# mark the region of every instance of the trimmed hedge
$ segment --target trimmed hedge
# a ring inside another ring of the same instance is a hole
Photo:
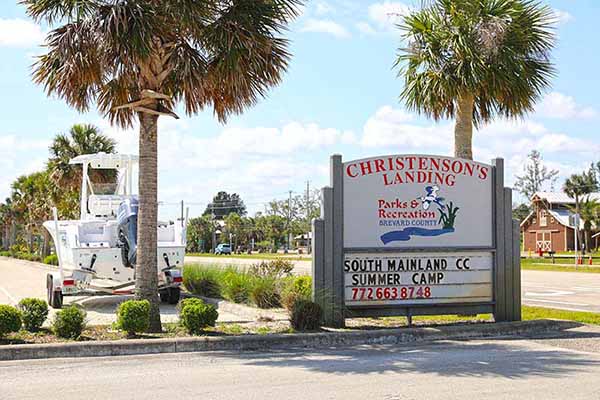
[[[180,301],[180,323],[190,334],[195,335],[201,334],[204,328],[215,325],[218,318],[218,312],[213,305],[204,303],[201,299],[193,298],[190,298]]]
[[[312,301],[300,299],[294,302],[290,316],[290,321],[291,325],[295,330],[304,331],[311,331],[319,329],[322,319],[323,314],[320,306]]]
[[[144,332],[148,329],[150,322],[150,302],[147,300],[127,300],[119,305],[117,312],[117,316],[116,327],[121,330],[126,332],[130,336],[134,336],[135,334]]]
[[[37,298],[25,298],[18,303],[18,307],[22,315],[22,321],[25,329],[31,332],[38,331],[46,320],[49,310],[47,302]]]
[[[69,339],[78,339],[85,328],[86,324],[86,312],[82,309],[74,305],[70,305],[57,312],[53,321],[52,326],[54,333],[58,336]]]
[[[0,305],[0,337],[4,336],[9,333],[17,332],[20,330],[22,323],[21,312],[16,308],[12,306],[8,305]]]

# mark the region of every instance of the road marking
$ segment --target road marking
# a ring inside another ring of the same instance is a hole
[[[556,309],[568,311],[583,312],[588,312],[592,313],[595,311],[590,310],[574,308],[557,306],[552,306],[552,309]],[[530,302],[529,301],[530,305],[536,305]],[[539,305],[539,307],[543,307],[545,306]],[[533,300],[534,302],[538,300]]]
[[[562,304],[578,306],[589,306],[589,304],[581,303],[570,302],[560,301],[543,300],[539,299],[530,298],[526,298],[526,300],[530,300],[531,301],[549,303]]]
[[[2,291],[8,298],[12,304],[17,304],[17,300],[13,297],[11,295],[7,290],[0,286],[0,291]]]
[[[570,295],[574,295],[575,293],[576,292],[548,290],[550,291],[542,292],[525,292],[525,296],[531,296],[550,297],[561,296]]]

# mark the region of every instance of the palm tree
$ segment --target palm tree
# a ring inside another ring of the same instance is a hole
[[[80,155],[97,153],[101,152],[112,153],[116,152],[116,142],[111,138],[102,134],[98,127],[90,124],[76,124],[71,127],[68,134],[57,134],[49,148],[50,156],[47,166],[51,179],[60,190],[52,190],[52,203],[56,205],[61,217],[66,218],[76,218],[79,214],[79,187],[82,177],[82,169],[80,165],[69,165],[70,160]],[[100,183],[113,182],[117,176],[114,170],[97,170],[91,169],[90,178],[93,182]]]
[[[600,221],[600,204],[596,200],[588,198],[580,204],[579,213],[584,224],[583,226],[584,232],[585,247],[587,250],[591,250],[590,243],[591,245],[591,240],[592,226],[597,226]]]
[[[432,0],[424,3],[424,7],[404,17],[400,27],[403,31],[407,46],[401,49],[396,64],[405,81],[400,97],[406,104],[407,108],[439,120],[443,118],[455,118],[455,156],[472,160],[472,128],[489,122],[496,116],[513,118],[520,117],[534,109],[534,105],[554,75],[554,67],[550,60],[550,53],[554,44],[553,24],[556,19],[551,9],[531,0]]]
[[[598,183],[594,170],[590,170],[581,174],[573,174],[566,180],[563,186],[563,190],[567,195],[575,200],[575,207],[574,211],[576,215],[580,215],[580,219],[584,219],[581,214],[581,203],[580,201],[582,197],[598,190]],[[580,242],[581,242],[581,238],[579,236],[579,226],[577,223],[576,228],[576,233]]]
[[[211,106],[219,120],[224,121],[232,113],[240,113],[266,95],[268,89],[280,82],[290,57],[287,40],[279,36],[289,21],[297,15],[301,0],[205,0],[137,1],[82,0],[68,2],[52,0],[21,0],[30,16],[51,26],[63,24],[48,33],[47,44],[48,52],[40,57],[35,66],[34,81],[45,86],[46,93],[61,97],[70,105],[81,111],[88,110],[95,100],[99,109],[112,123],[128,128],[138,121],[140,126],[139,145],[140,166],[139,173],[139,191],[140,197],[136,286],[137,297],[151,301],[151,331],[161,330],[157,288],[157,126],[159,115],[177,117],[174,106],[181,101],[187,114],[193,115]]]
[[[81,166],[77,166],[69,164],[70,160],[80,155],[97,153],[101,152],[110,153],[114,153],[116,149],[116,142],[111,138],[102,134],[97,126],[89,124],[75,124],[70,129],[69,134],[60,134],[56,135],[50,147],[50,157],[48,163],[48,168],[54,181],[59,185],[63,187],[76,188],[81,182]],[[94,171],[99,173],[98,179],[114,179],[114,174],[108,178],[105,171]]]

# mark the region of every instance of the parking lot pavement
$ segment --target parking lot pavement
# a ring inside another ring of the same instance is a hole
[[[46,299],[46,274],[53,268],[36,263],[8,258],[0,257],[0,304],[11,304],[16,305],[22,298],[33,297]],[[109,324],[115,321],[115,312],[119,303],[133,296],[99,296],[89,297],[75,296],[65,298],[65,304],[77,303],[83,306],[87,312],[88,324],[93,325]],[[161,316],[162,322],[177,322],[176,306],[161,304]],[[243,322],[248,318],[220,310],[218,322]],[[51,309],[49,322],[56,310]]]
[[[578,311],[587,311],[600,313],[600,274],[590,273],[562,272],[522,270],[522,297],[525,304],[529,305]]]

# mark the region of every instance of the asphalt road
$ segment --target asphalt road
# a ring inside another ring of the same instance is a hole
[[[465,342],[452,341],[414,346],[363,346],[322,350],[291,350],[279,352],[235,352],[172,354],[127,357],[0,362],[0,396],[1,400],[52,399],[114,399],[134,400],[187,398],[192,399],[334,399],[439,400],[458,399],[581,400],[600,399],[600,354],[560,347],[560,341],[528,340],[482,340]]]

